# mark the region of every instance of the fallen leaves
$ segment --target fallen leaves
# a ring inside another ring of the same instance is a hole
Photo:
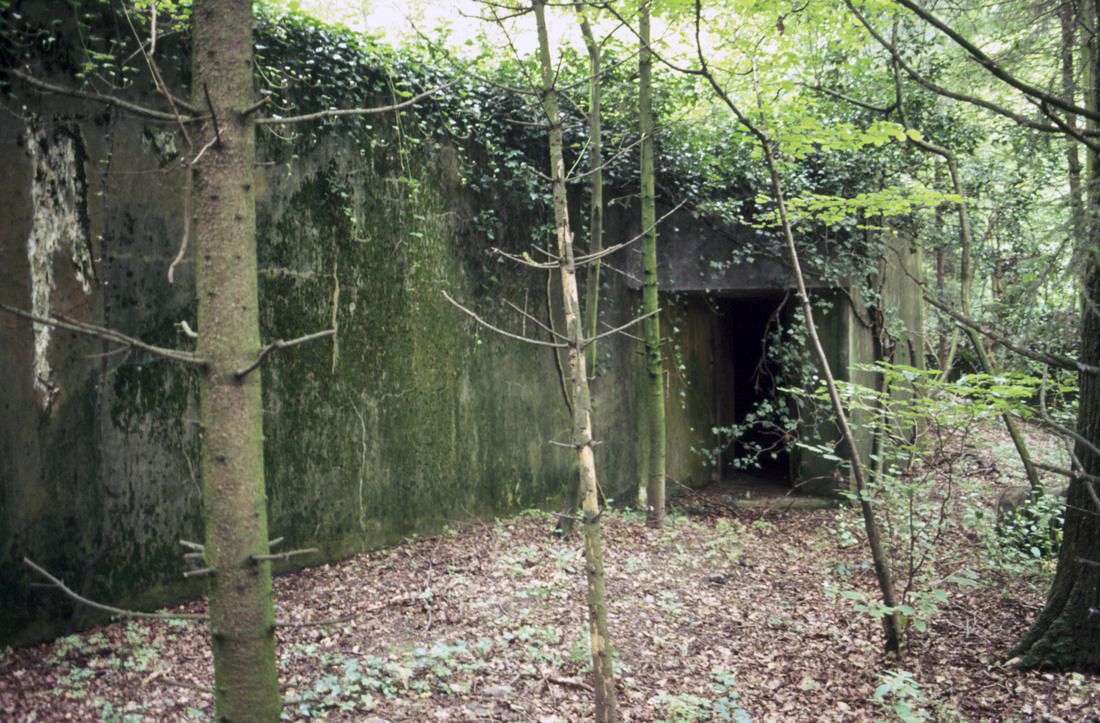
[[[828,593],[842,573],[847,587],[873,591],[873,580],[858,545],[840,548],[828,525],[836,510],[770,510],[752,522],[730,518],[721,487],[714,487],[702,518],[674,513],[662,530],[650,530],[636,513],[605,515],[610,622],[622,716],[626,721],[757,720],[849,721],[891,717],[895,702],[940,717],[979,720],[1008,718],[1080,720],[1100,711],[1097,678],[1076,674],[1018,673],[1000,662],[1035,614],[1045,589],[1033,580],[985,579],[975,589],[953,589],[926,633],[912,637],[910,655],[899,662],[881,655],[881,632],[876,620],[854,611],[852,601]],[[591,718],[589,658],[580,543],[553,538],[551,516],[529,513],[514,519],[456,530],[277,579],[280,619],[292,620],[347,619],[332,625],[278,629],[280,665],[288,718],[301,720],[412,721],[577,721]],[[0,716],[7,720],[201,720],[212,716],[212,675],[205,630],[193,624],[128,621],[7,653],[0,660]],[[977,565],[981,550],[952,549],[951,563]],[[201,602],[185,608],[200,613]]]

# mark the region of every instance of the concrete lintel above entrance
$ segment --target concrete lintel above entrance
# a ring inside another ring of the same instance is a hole
[[[725,294],[746,294],[793,289],[796,285],[787,259],[774,251],[777,246],[760,232],[747,226],[728,226],[696,218],[691,212],[679,211],[660,224],[658,247],[659,287],[661,291],[704,291]],[[641,247],[640,241],[630,248],[628,269],[634,278],[628,277],[628,286],[639,289],[642,276]],[[822,288],[827,286],[814,278],[805,267],[807,287]]]

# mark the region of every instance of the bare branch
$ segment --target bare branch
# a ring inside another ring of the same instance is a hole
[[[845,0],[847,7],[871,35],[892,57],[913,81],[930,91],[943,97],[980,107],[1012,120],[1024,127],[1044,132],[1063,132],[1061,127],[1034,122],[1034,120],[1009,109],[978,97],[952,91],[927,79],[903,59],[895,46],[877,31],[867,18],[857,9],[851,0]],[[1085,133],[1092,136],[1097,131],[1090,131]],[[1079,130],[1075,136],[1081,139]]]
[[[169,678],[161,678],[161,681],[168,685],[194,690],[212,696],[216,694],[214,689],[196,684],[186,681],[181,681]]]
[[[46,318],[0,303],[0,309],[16,316],[27,319],[33,322],[105,339],[128,347],[137,348],[155,355],[175,361],[202,366],[206,366],[206,361],[194,354],[150,345],[139,340],[110,329],[69,319],[58,314]]]
[[[22,71],[10,67],[7,72],[33,87],[44,92],[53,93],[95,101],[127,111],[136,115],[154,120],[173,122],[181,121],[190,123],[203,120],[203,117],[194,115],[181,117],[174,113],[165,112],[152,109],[108,95],[64,87],[40,80]]]
[[[304,621],[290,622],[280,621],[276,622],[276,627],[292,629],[340,624],[352,621],[354,617],[349,615],[337,618],[315,621]]]
[[[655,310],[634,318],[625,324],[601,333],[589,339],[582,340],[581,345],[582,348],[600,339],[622,331],[645,319],[660,313],[661,309],[659,308]]]
[[[1054,465],[1033,461],[1032,464],[1038,468],[1071,479],[1081,478],[1087,481],[1094,480],[1100,480],[1100,477],[1082,472],[1069,469]]]
[[[1073,440],[1088,449],[1094,454],[1100,456],[1100,448],[1098,446],[1076,431],[1058,423],[1050,417],[1043,409],[1038,420],[1039,424],[1062,435],[1067,438]],[[1075,459],[1075,466],[1083,470],[1084,468],[1080,461]]]
[[[636,236],[628,240],[593,253],[576,257],[575,263],[579,265],[600,259],[636,242],[645,236],[652,228],[656,228],[666,219],[687,203],[686,198],[656,220],[651,228],[644,229]]]
[[[954,320],[959,326],[972,329],[1012,351],[1020,355],[1042,363],[1052,367],[1095,375],[1100,375],[1100,367],[1089,365],[1074,359],[1064,356],[1030,350],[1013,342],[1005,336],[989,330],[951,308],[946,304],[936,298],[930,291],[926,290],[923,295],[927,302]]]
[[[264,561],[285,560],[295,556],[311,554],[318,552],[318,548],[307,548],[303,549],[293,550],[282,553],[268,554],[255,554],[250,556],[249,559],[255,562]]]
[[[638,342],[644,342],[644,338],[635,335],[629,334],[624,331],[617,329],[614,330],[626,337]],[[610,324],[606,322],[601,320],[600,323],[609,329],[613,328]],[[637,281],[639,281],[633,277],[629,277]]]
[[[820,85],[816,85],[802,84],[808,89],[827,96],[856,106],[863,109],[885,115],[891,114],[897,107],[897,102],[888,106],[877,106]]]
[[[454,306],[468,315],[483,326],[501,335],[521,341],[540,346],[545,346],[555,348],[568,348],[569,344],[561,343],[551,342],[530,338],[505,331],[487,322],[479,317],[475,312],[460,304],[448,295],[447,291],[442,291],[443,296]]]
[[[273,117],[256,119],[256,125],[264,125],[289,124],[334,117],[380,114],[398,110],[411,106],[424,99],[443,91],[457,83],[457,79],[446,84],[419,94],[401,103],[371,108],[334,109],[296,116],[281,118]]]
[[[220,146],[221,140],[220,129],[215,109],[212,102],[207,85],[204,82],[203,91],[210,112],[215,134],[215,138]]]
[[[180,545],[193,550],[200,551],[204,551],[204,547],[202,544],[194,542],[180,539],[179,542]]]
[[[272,101],[272,96],[268,95],[259,101],[245,109],[241,113],[242,117],[246,117],[254,113],[266,105],[270,104]]]
[[[509,306],[542,329],[558,339],[566,340],[569,338],[560,334],[553,329],[542,323],[538,318],[506,299],[502,299],[503,303]]]
[[[184,572],[182,577],[186,578],[215,575],[216,569],[212,567],[208,567]]]
[[[24,556],[23,561],[36,572],[47,579],[67,596],[87,606],[113,614],[127,617],[166,620],[185,620],[204,621],[209,619],[207,615],[186,614],[150,613],[121,609],[95,602],[78,594],[67,586],[63,582],[29,559]]]
[[[123,12],[128,25],[138,44],[138,49],[143,57],[153,79],[156,88],[166,100],[173,113],[183,135],[189,147],[194,147],[191,138],[177,107],[184,107],[194,114],[198,112],[196,108],[177,99],[171,94],[164,82],[158,66],[153,58],[156,44],[156,15],[155,6],[153,4],[151,26],[150,49],[146,51],[144,43],[139,36],[128,11],[123,6]]]
[[[273,351],[286,349],[303,343],[334,335],[337,331],[334,329],[329,329],[286,341],[280,340],[270,344],[263,348],[258,355],[256,360],[248,366],[239,370],[234,373],[235,378],[239,380],[260,366],[268,355]]]
[[[210,148],[217,142],[217,136],[214,137],[195,156],[192,160],[186,162],[186,171],[183,192],[183,232],[179,251],[171,263],[168,270],[168,280],[170,284],[174,282],[174,270],[183,259],[186,253],[189,241],[191,218],[191,210],[194,167],[206,152]]]
[[[1057,96],[1047,93],[1041,89],[1018,79],[993,60],[959,33],[941,21],[931,13],[911,0],[894,0],[899,4],[907,8],[925,22],[946,35],[970,55],[976,62],[987,70],[995,77],[1028,96],[1071,114],[1085,117],[1095,121],[1100,121],[1100,112],[1092,110],[1072,104]]]
[[[504,257],[519,264],[535,269],[544,270],[550,270],[558,268],[561,264],[557,260],[549,262],[537,262],[532,260],[528,257],[511,254],[493,246],[490,252]]]

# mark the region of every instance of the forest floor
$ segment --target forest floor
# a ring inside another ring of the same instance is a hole
[[[1100,678],[1071,673],[1019,672],[1006,663],[1010,649],[1038,614],[1049,583],[1051,563],[1006,564],[984,539],[982,515],[944,530],[926,567],[924,600],[935,606],[909,627],[906,653],[900,660],[883,655],[881,623],[856,607],[874,597],[875,585],[858,519],[849,508],[787,509],[782,498],[751,508],[738,505],[734,488],[718,485],[678,498],[663,530],[649,530],[637,513],[617,512],[605,515],[610,630],[616,655],[620,713],[624,721],[1097,720],[1100,715]],[[473,525],[277,578],[277,615],[288,621],[344,620],[327,626],[279,628],[278,637],[286,718],[368,721],[522,721],[554,723],[592,718],[581,545],[554,538],[552,516],[530,512],[514,518]],[[201,625],[130,620],[113,623],[47,644],[0,652],[0,720],[61,720],[161,721],[210,719],[212,664]],[[945,508],[992,510],[997,492],[989,463],[974,461],[970,486],[960,485]],[[198,601],[180,610],[202,612]]]

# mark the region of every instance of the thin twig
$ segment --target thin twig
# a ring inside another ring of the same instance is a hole
[[[214,138],[207,143],[192,160],[186,162],[186,171],[183,192],[183,232],[179,251],[171,263],[168,270],[168,280],[170,284],[174,282],[174,272],[177,265],[184,259],[188,246],[190,233],[193,180],[193,170],[195,165],[205,153],[218,139]]]
[[[553,336],[559,339],[568,340],[568,337],[560,334],[543,323],[536,317],[507,299],[502,299],[503,303],[509,306],[539,327]]]
[[[155,355],[176,361],[202,366],[206,366],[206,361],[194,354],[150,345],[139,340],[108,328],[80,322],[57,315],[48,318],[39,316],[5,304],[0,304],[0,309],[9,313],[34,322],[104,339],[130,347],[137,348]]]
[[[601,333],[589,339],[582,340],[581,345],[582,348],[587,346],[593,342],[608,336],[618,333],[631,326],[645,319],[660,313],[661,309],[657,309],[637,317],[620,326]]]
[[[1100,368],[1071,358],[1044,352],[1037,352],[1026,348],[1014,343],[1005,336],[991,331],[974,321],[964,316],[936,298],[930,291],[925,291],[923,296],[927,302],[954,320],[959,326],[972,329],[1020,355],[1053,367],[1071,371],[1087,373],[1093,375],[1100,375]]]
[[[251,555],[249,559],[256,561],[262,561],[285,560],[295,556],[310,554],[318,552],[318,548],[306,548],[302,549],[294,550],[282,553],[264,554],[257,554]]]
[[[165,620],[187,620],[204,621],[209,619],[207,615],[186,614],[149,613],[118,608],[93,601],[80,595],[66,586],[63,582],[29,559],[24,557],[23,562],[51,582],[56,587],[69,597],[87,606],[113,614],[128,617]]]
[[[112,96],[55,85],[38,79],[17,69],[9,68],[7,72],[39,90],[100,102],[153,120],[175,122],[179,119],[177,115],[144,107]],[[203,120],[202,116],[185,116],[181,120],[189,123]]]
[[[216,116],[216,112],[211,99],[208,89],[208,85],[204,82],[203,87],[204,96],[210,112],[215,134],[215,137],[219,145],[221,144],[220,127]]]
[[[281,350],[311,341],[336,334],[336,329],[329,329],[287,341],[280,340],[268,345],[262,349],[253,363],[246,367],[235,372],[235,377],[239,380],[260,366],[265,359],[272,351]]]
[[[643,230],[636,236],[626,241],[586,255],[582,255],[575,258],[575,264],[580,265],[607,256],[643,238],[650,231],[658,226],[666,219],[687,203],[686,198],[656,220],[653,225]]]
[[[294,629],[299,628],[323,626],[336,624],[340,624],[352,621],[355,617],[350,615],[337,618],[315,621],[299,621],[295,622],[277,621],[275,627]]]
[[[240,112],[242,117],[246,117],[257,111],[266,105],[272,102],[272,97],[269,94],[259,101]]]
[[[296,116],[281,118],[275,117],[256,119],[256,125],[265,125],[288,124],[335,117],[378,114],[399,110],[411,106],[423,99],[445,90],[459,81],[457,79],[442,86],[424,92],[400,103],[371,108],[334,109]]]
[[[443,296],[454,306],[468,315],[480,324],[491,330],[504,336],[536,345],[557,348],[568,348],[568,344],[551,342],[534,339],[505,331],[487,322],[478,316],[475,312],[460,304],[448,295],[446,291],[442,291]]]
[[[161,678],[161,681],[169,685],[198,691],[210,695],[215,695],[215,691],[211,688],[192,683],[185,681],[181,681],[169,678]]]

